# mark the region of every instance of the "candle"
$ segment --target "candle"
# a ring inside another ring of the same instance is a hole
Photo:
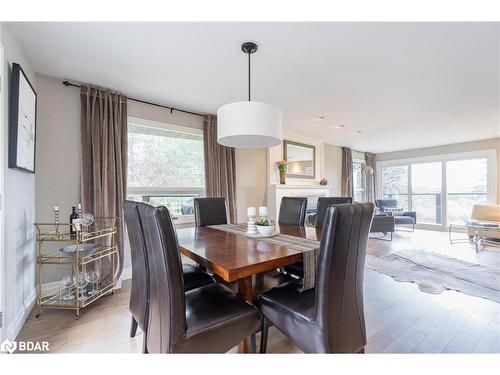
[[[263,217],[268,215],[267,207],[263,206],[262,206],[260,207],[259,208],[259,216]]]
[[[250,216],[256,216],[256,212],[257,212],[255,207],[248,207],[247,211],[247,215]]]

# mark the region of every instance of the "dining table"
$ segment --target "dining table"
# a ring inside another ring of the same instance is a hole
[[[176,229],[181,254],[185,256],[210,271],[225,283],[236,285],[238,294],[252,304],[257,296],[254,283],[259,274],[278,269],[288,265],[302,261],[304,252],[281,244],[280,245],[267,242],[260,238],[233,233],[207,226],[206,227],[184,228]],[[306,227],[291,225],[276,225],[276,233],[319,241],[321,236],[321,231],[312,227]],[[237,346],[240,353],[249,353],[249,343],[247,339]]]

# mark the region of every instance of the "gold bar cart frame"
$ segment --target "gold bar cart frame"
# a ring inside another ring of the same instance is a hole
[[[36,316],[40,316],[42,309],[61,309],[74,310],[76,319],[80,317],[80,310],[107,294],[113,294],[116,286],[116,257],[118,253],[118,245],[116,241],[117,225],[118,217],[96,217],[94,224],[88,232],[77,231],[74,239],[70,233],[71,223],[35,223],[37,246],[37,264],[38,268],[37,279],[37,305],[39,310]],[[72,265],[74,274],[79,275],[84,266],[107,257],[111,257],[111,280],[101,281],[95,293],[89,296],[81,297],[78,283],[68,288],[62,287],[43,295],[43,265]],[[97,251],[89,255],[81,255],[80,250],[80,245],[107,237],[111,237],[110,246],[103,246]],[[65,254],[61,250],[48,252],[44,252],[43,245],[48,242],[57,242],[74,244],[76,248],[74,255]],[[64,298],[74,293],[75,298],[70,300]],[[108,224],[100,227],[96,224],[102,221]]]

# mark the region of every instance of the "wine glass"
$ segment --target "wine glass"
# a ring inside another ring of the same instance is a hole
[[[73,276],[71,275],[66,275],[62,278],[61,282],[62,286],[67,289],[66,290],[67,294],[65,292],[65,294],[62,298],[62,300],[66,301],[71,300],[75,297],[73,293],[71,293],[71,287],[75,285],[75,280]]]
[[[88,284],[87,277],[87,272],[82,272],[78,274],[77,280],[80,291],[80,297],[81,299],[85,298],[85,288]]]
[[[94,270],[86,273],[87,277],[86,278],[87,282],[91,283],[92,285],[92,290],[87,293],[90,295],[94,295],[96,292],[95,288],[96,284],[100,279],[101,278],[101,274],[99,270]]]
[[[80,218],[79,221],[79,222],[82,226],[84,231],[87,232],[88,232],[88,228],[92,225],[94,221],[94,217],[92,214],[88,213],[83,213]]]

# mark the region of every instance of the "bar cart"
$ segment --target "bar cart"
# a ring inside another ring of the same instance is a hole
[[[74,310],[76,319],[80,317],[80,310],[107,294],[113,294],[116,283],[116,276],[118,245],[116,241],[117,217],[101,217],[95,219],[94,223],[85,229],[80,227],[72,234],[70,229],[72,225],[68,223],[35,223],[37,234],[37,264],[38,268],[37,283],[37,300],[38,312],[36,317],[40,316],[42,309],[61,309]],[[73,281],[67,285],[48,292],[43,291],[43,271],[45,265],[60,265],[71,266]],[[77,279],[86,268],[97,261],[109,258],[110,262],[109,275],[106,275],[105,279],[97,280],[93,283],[91,292],[85,287],[81,287]],[[58,247],[64,246],[58,249],[45,249],[49,243]]]

